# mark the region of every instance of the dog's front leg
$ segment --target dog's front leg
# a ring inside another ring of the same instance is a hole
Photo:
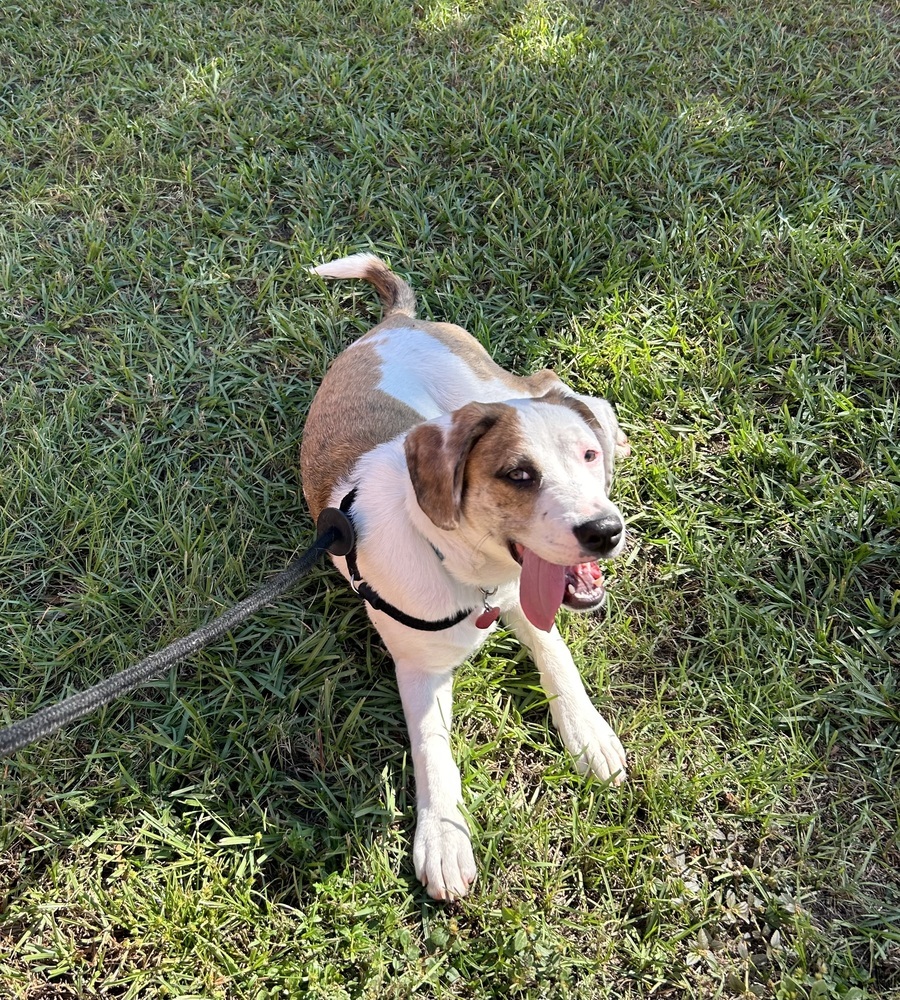
[[[466,894],[477,873],[467,825],[459,809],[462,798],[460,774],[451,754],[450,739],[453,669],[429,670],[408,662],[396,661],[398,685],[411,741],[417,797],[417,825],[414,848],[414,861],[416,874],[432,898],[444,900],[458,898]]]
[[[582,773],[592,772],[602,779],[612,778],[618,784],[626,777],[626,759],[625,752],[616,734],[592,704],[568,648],[555,625],[549,633],[538,629],[529,622],[517,606],[504,616],[518,638],[531,652],[539,673],[542,686],[548,697],[551,715],[564,743],[575,759],[578,770]]]

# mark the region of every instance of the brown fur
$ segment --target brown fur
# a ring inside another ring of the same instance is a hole
[[[496,537],[515,537],[519,529],[532,522],[534,505],[540,490],[518,487],[508,480],[497,476],[498,472],[523,460],[530,460],[528,443],[523,435],[518,415],[513,407],[503,406],[504,411],[491,429],[476,444],[471,451],[465,471],[466,479],[464,504],[467,519],[482,526]]]
[[[472,402],[454,412],[451,429],[446,434],[437,426],[426,424],[413,428],[405,440],[405,451],[408,468],[419,506],[435,525],[445,530],[451,530],[458,525],[461,512],[464,483],[467,476],[467,460],[475,444],[506,416],[514,413],[511,407],[501,404],[485,404]]]
[[[380,390],[381,362],[376,350],[362,340],[340,355],[333,363],[313,401],[301,447],[301,473],[304,493],[314,521],[329,503],[336,484],[351,471],[360,456],[378,445],[394,438],[422,420],[422,416],[405,404]]]
[[[416,301],[415,296],[410,286],[382,263],[378,261],[371,261],[367,266],[364,278],[374,286],[382,304],[385,319],[392,315],[400,314],[408,318],[414,318],[416,311]]]

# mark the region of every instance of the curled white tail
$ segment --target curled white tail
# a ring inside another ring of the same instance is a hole
[[[309,272],[331,278],[366,278],[368,267],[373,265],[385,268],[383,262],[372,253],[359,253],[309,268]]]

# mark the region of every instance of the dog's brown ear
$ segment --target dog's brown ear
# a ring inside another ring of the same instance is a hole
[[[453,412],[449,427],[430,422],[418,425],[406,436],[405,451],[409,473],[419,506],[435,525],[445,530],[450,530],[458,526],[461,514],[466,462],[476,442],[497,422],[508,407],[503,404],[485,404],[472,402]]]

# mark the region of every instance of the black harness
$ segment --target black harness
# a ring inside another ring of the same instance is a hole
[[[352,588],[360,596],[373,608],[386,614],[403,625],[417,630],[434,632],[449,629],[465,620],[477,608],[471,607],[460,611],[453,615],[438,621],[428,621],[411,616],[386,601],[367,583],[362,578],[358,567],[356,549],[356,533],[352,515],[352,506],[356,498],[357,491],[354,487],[342,500],[339,509],[353,527],[353,543],[346,553],[340,553],[345,555]]]

